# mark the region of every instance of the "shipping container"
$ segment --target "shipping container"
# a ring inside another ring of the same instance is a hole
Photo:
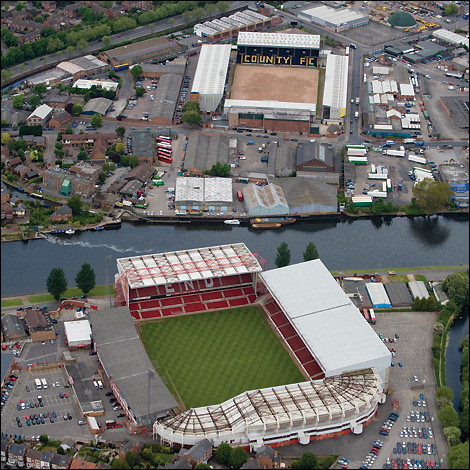
[[[370,179],[385,180],[389,177],[388,176],[387,174],[369,173],[368,178]]]
[[[387,183],[388,182],[384,181],[382,183],[382,190],[383,192],[387,192]]]
[[[389,177],[387,180],[386,187],[388,192],[390,192],[392,189],[392,185],[391,180]]]
[[[409,154],[408,156],[408,160],[412,162],[414,162],[422,164],[427,164],[427,159],[424,157],[420,157],[416,155],[412,154]]]
[[[348,149],[347,152],[348,157],[351,156],[365,156],[367,152],[368,151],[364,148],[362,149],[356,148],[358,149]]]
[[[371,173],[376,173],[376,166],[373,164],[371,164]]]

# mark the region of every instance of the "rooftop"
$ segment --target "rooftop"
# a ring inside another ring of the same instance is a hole
[[[350,22],[363,19],[366,20],[367,16],[356,13],[352,8],[347,8],[335,9],[324,5],[319,6],[303,10],[301,13],[314,17],[338,26],[343,25]]]
[[[254,32],[239,32],[238,37],[237,44],[240,45],[256,46],[302,48],[320,48],[320,35],[301,34],[272,33]]]
[[[33,117],[37,117],[43,119],[47,118],[50,114],[52,112],[52,108],[46,104],[42,104],[33,111],[28,117],[28,119],[29,119]]]
[[[188,281],[196,279],[206,279],[240,273],[253,272],[261,272],[261,267],[257,260],[244,243],[235,243],[204,248],[200,248],[117,259],[118,271],[120,275],[126,275],[130,288],[163,285],[170,283]]]
[[[64,327],[66,336],[69,343],[80,342],[89,342],[92,334],[89,321],[87,320],[80,320],[78,321],[74,321],[64,322]]]

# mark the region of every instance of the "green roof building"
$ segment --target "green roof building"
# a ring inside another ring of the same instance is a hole
[[[71,183],[69,180],[65,179],[62,184],[61,187],[61,194],[67,196],[69,196],[71,192]]]

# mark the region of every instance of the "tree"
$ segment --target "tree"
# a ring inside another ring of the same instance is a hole
[[[134,79],[136,80],[141,76],[142,72],[142,68],[140,65],[136,65],[131,69],[131,73]]]
[[[8,133],[4,132],[4,134],[2,131],[1,136],[1,145],[8,145],[10,143],[11,137]]]
[[[277,249],[277,255],[276,253],[275,263],[278,268],[286,266],[290,264],[291,258],[291,253],[286,242],[282,242]]]
[[[443,289],[450,299],[454,300],[457,304],[461,306],[468,305],[469,301],[469,276],[468,272],[456,272],[458,273],[453,273],[448,276],[447,277],[443,284]]]
[[[216,449],[216,453],[215,458],[218,463],[224,465],[229,464],[230,458],[232,451],[232,450],[231,446],[227,443],[221,443]]]
[[[55,300],[59,299],[67,289],[67,280],[64,272],[62,268],[53,268],[50,273],[46,281],[47,291],[52,295]]]
[[[111,464],[111,468],[114,469],[118,470],[125,469],[129,469],[131,468],[129,464],[124,460],[118,459],[114,459]]]
[[[101,127],[102,125],[103,120],[101,115],[99,113],[95,113],[90,120],[90,123],[92,127]]]
[[[446,427],[453,426],[457,427],[459,422],[457,412],[452,405],[453,404],[448,404],[443,407],[437,414],[438,419],[440,420],[444,428]]]
[[[193,468],[198,469],[210,469],[211,467],[211,466],[205,463],[200,463],[198,464]]]
[[[450,446],[454,446],[461,443],[460,442],[461,433],[460,428],[452,426],[448,426],[450,427],[445,427],[443,430],[445,436]]]
[[[425,308],[422,310],[426,311],[431,312],[435,311],[436,307],[436,299],[434,295],[430,295],[425,301]]]
[[[67,202],[67,206],[71,208],[73,216],[77,216],[81,213],[82,209],[83,203],[81,199],[78,195],[74,195],[69,198]]]
[[[103,36],[102,39],[102,41],[105,47],[108,47],[110,44],[111,39],[110,36]]]
[[[196,124],[200,124],[202,120],[200,113],[195,110],[191,110],[183,113],[181,118],[182,122],[184,122],[189,125],[192,126]]]
[[[143,87],[136,87],[135,90],[136,92],[136,96],[139,97],[143,96],[143,95],[145,92],[145,88]]]
[[[454,192],[450,189],[450,185],[446,182],[442,182],[436,181],[430,178],[425,178],[424,180],[414,186],[412,192],[416,200],[416,204],[420,207],[427,213],[435,213],[438,209],[446,206],[449,202],[450,198]]]
[[[75,49],[76,48],[72,45],[69,45],[68,47],[67,45],[66,52],[69,56],[69,57],[74,53]]]
[[[23,108],[24,102],[24,96],[23,94],[19,94],[19,95],[14,96],[12,101],[13,107],[19,109]]]
[[[183,104],[182,111],[183,112],[195,110],[195,111],[200,112],[200,106],[199,102],[191,100],[188,100]]]
[[[459,9],[459,7],[455,4],[454,3],[447,5],[447,6],[444,10],[444,15],[446,16],[450,16],[455,14],[458,13]]]
[[[454,394],[452,389],[446,386],[441,386],[436,389],[436,399],[439,400],[445,400],[447,401],[446,405],[447,404],[451,403],[454,397]]]
[[[451,448],[448,454],[448,461],[450,469],[460,469],[468,467],[469,455],[469,441],[466,442],[455,446]]]
[[[216,6],[219,12],[224,13],[228,11],[229,7],[230,7],[229,2],[225,1],[218,1],[216,4]]]
[[[308,261],[317,259],[319,258],[319,254],[317,249],[314,243],[313,242],[309,242],[306,248],[306,250],[303,254],[304,261]]]
[[[118,142],[115,144],[115,148],[116,152],[121,153],[123,153],[125,149],[125,147],[124,143],[120,142]]]
[[[80,270],[77,274],[75,278],[75,282],[77,286],[85,295],[89,293],[95,287],[96,283],[96,277],[94,269],[87,263],[83,263]]]
[[[72,114],[77,116],[81,114],[83,110],[83,107],[79,104],[77,103],[72,105]]]
[[[60,446],[58,447],[56,452],[61,455],[65,455],[66,453],[63,447]]]
[[[229,464],[232,468],[237,469],[239,469],[247,462],[248,456],[247,452],[241,447],[235,447],[232,451],[229,460]]]
[[[207,174],[211,176],[226,177],[230,176],[230,168],[227,164],[223,164],[220,162],[216,162],[211,168],[210,170],[206,171]]]
[[[128,452],[125,457],[125,460],[130,467],[131,468],[133,468],[136,462],[136,453],[134,452]]]
[[[305,452],[302,456],[301,459],[294,460],[292,463],[292,468],[295,469],[299,469],[314,470],[318,468],[318,462],[317,458],[314,454],[309,452]]]
[[[39,441],[42,443],[47,443],[49,439],[48,438],[47,434],[41,434],[39,437]]]
[[[79,51],[84,52],[88,49],[88,41],[83,38],[82,38],[77,42],[76,47]]]
[[[126,131],[126,128],[124,126],[120,126],[116,128],[115,127],[115,132],[122,138],[124,135]]]
[[[33,95],[29,100],[29,104],[32,109],[35,109],[40,105],[41,101],[40,97],[36,95]]]
[[[35,85],[33,89],[33,93],[37,95],[41,95],[47,91],[46,85],[44,83],[40,83],[40,84]]]

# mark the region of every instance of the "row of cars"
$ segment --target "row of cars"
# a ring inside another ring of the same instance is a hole
[[[391,429],[397,420],[399,416],[397,413],[392,412],[389,416],[388,420],[385,421],[382,427],[379,432],[379,434],[386,436],[389,434]]]
[[[438,460],[429,460],[409,458],[387,458],[386,462],[383,466],[384,469],[440,469],[440,464]]]
[[[393,454],[401,454],[405,455],[407,454],[422,455],[420,454],[436,455],[437,449],[435,444],[407,441],[409,442],[397,442],[397,446],[393,448]]]
[[[191,76],[187,75],[184,78],[183,83],[183,87],[181,91],[178,103],[175,114],[175,120],[174,118],[175,124],[176,124],[180,123],[182,115],[182,108],[186,99],[187,95],[189,91],[189,87],[191,78]]]
[[[401,432],[400,433],[400,437],[406,437],[404,438],[410,437],[422,439],[432,439],[433,437],[432,427],[428,426],[427,428],[425,427],[413,427],[405,426]]]
[[[358,468],[363,469],[370,469],[375,460],[379,454],[384,443],[382,440],[375,440],[372,448],[368,455],[367,455],[363,461],[361,466]]]

